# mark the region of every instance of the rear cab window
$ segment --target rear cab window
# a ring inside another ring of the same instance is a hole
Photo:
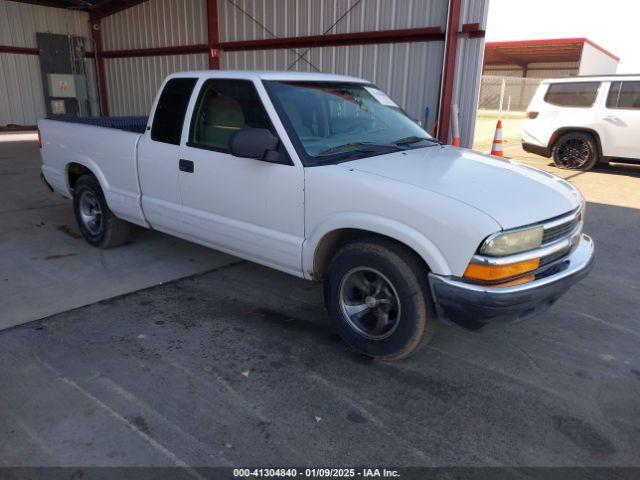
[[[152,140],[164,143],[179,145],[185,116],[189,101],[197,80],[196,78],[174,78],[167,82],[161,94],[154,114],[151,135]]]
[[[607,96],[606,107],[610,109],[629,109],[640,110],[640,81],[619,81],[615,82],[612,82]]]
[[[594,105],[601,82],[565,82],[561,83],[551,83],[544,97],[544,102],[558,106],[580,108],[588,108]]]

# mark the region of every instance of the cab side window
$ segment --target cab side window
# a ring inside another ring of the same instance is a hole
[[[191,122],[188,145],[192,147],[202,148],[229,153],[229,140],[235,132],[245,127],[264,128],[273,131],[268,116],[252,82],[244,80],[211,79],[205,82],[202,87],[196,104]]]
[[[176,145],[180,144],[181,137],[184,119],[190,98],[194,87],[197,81],[197,78],[174,78],[167,82],[161,94],[154,114],[153,123],[151,131],[151,139],[155,141]]]
[[[640,81],[628,81],[626,82],[612,82],[607,98],[606,104],[607,108],[614,109],[640,109]]]

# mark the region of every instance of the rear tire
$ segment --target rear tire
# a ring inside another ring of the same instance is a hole
[[[127,242],[130,238],[131,224],[116,217],[109,208],[98,180],[92,175],[83,175],[77,181],[74,187],[73,205],[75,217],[82,236],[88,243],[96,247],[105,249],[118,246]]]
[[[597,163],[599,159],[598,146],[596,140],[591,134],[580,132],[573,132],[562,135],[555,143],[552,152],[553,159],[555,164],[558,168],[587,171],[592,169]]]
[[[426,266],[417,255],[396,242],[384,239],[361,239],[345,245],[338,251],[329,264],[325,281],[325,301],[333,327],[345,342],[360,352],[370,357],[391,360],[404,358],[414,353],[432,338],[437,326],[437,320],[428,285]]]

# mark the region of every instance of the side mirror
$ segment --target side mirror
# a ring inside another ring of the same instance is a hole
[[[283,163],[282,155],[277,151],[280,140],[267,129],[246,127],[239,130],[232,135],[229,141],[229,145],[231,154],[238,157],[255,159],[275,163]]]

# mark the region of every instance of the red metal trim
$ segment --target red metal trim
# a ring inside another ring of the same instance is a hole
[[[575,38],[543,39],[533,40],[511,41],[507,41],[487,42],[485,46],[488,48],[495,47],[518,47],[537,46],[554,45],[577,44],[588,44],[615,60],[620,62],[620,58],[587,38],[583,37],[577,37]]]
[[[209,51],[208,45],[184,45],[186,46],[163,47],[140,49],[118,50],[105,51],[101,53],[103,58],[115,58],[138,57],[156,56],[177,55],[183,54],[206,53]]]
[[[39,55],[39,50],[36,48],[19,47],[11,46],[4,46],[0,45],[0,53],[26,54],[29,55]]]
[[[208,45],[190,45],[141,49],[103,51],[101,57],[106,58],[116,58],[208,53],[210,62],[210,68],[219,69],[219,55],[216,55],[216,51],[241,51],[296,48],[323,46],[354,45],[409,42],[422,42],[444,40],[444,35],[439,27],[423,28],[396,30],[389,30],[340,34],[298,37],[275,38],[232,42],[218,42],[217,27],[210,35]],[[213,20],[217,26],[217,15],[209,17],[210,27]],[[92,52],[87,52],[86,56],[93,56]],[[208,2],[216,3],[216,0],[208,0]]]
[[[429,27],[423,28],[359,32],[339,34],[278,38],[230,42],[223,42],[218,44],[219,48],[225,51],[240,51],[297,48],[304,48],[336,46],[412,42],[422,42],[444,40],[444,35],[440,27]]]
[[[98,92],[101,114],[104,116],[109,116],[109,112],[107,94],[105,73],[104,56],[102,48],[101,25],[101,18],[91,17],[90,20],[90,26],[92,38],[94,45],[94,52],[97,74]]]
[[[507,72],[519,69],[523,69],[515,64],[511,69],[509,65],[501,64],[490,64],[486,66],[486,73],[490,75],[493,72]],[[552,71],[556,70],[558,71],[571,70],[575,71],[577,76],[578,66],[563,67],[559,66],[555,67],[552,66],[548,67],[533,67],[529,66],[525,69],[529,72],[542,71]]]
[[[276,38],[231,42],[217,42],[217,31],[212,32],[208,45],[192,45],[138,49],[103,51],[101,57],[106,58],[116,58],[173,55],[200,53],[208,53],[210,60],[210,68],[219,68],[219,59],[211,50],[240,51],[312,47],[319,46],[355,45],[407,42],[420,42],[444,40],[444,35],[439,27],[422,28],[397,30],[390,30],[298,37]],[[208,0],[208,1],[216,4],[216,0]],[[209,22],[215,20],[209,16]]]
[[[4,126],[0,126],[0,132],[14,132],[33,131],[37,131],[38,129],[37,125],[22,125],[11,124]]]
[[[445,50],[443,72],[441,94],[438,119],[438,137],[441,142],[448,142],[453,94],[456,64],[457,44],[457,36],[460,22],[461,0],[449,0],[449,7],[445,45]]]
[[[479,23],[472,23],[470,24],[463,24],[461,30],[462,33],[467,34],[469,38],[484,38],[486,33],[485,31],[481,29]]]
[[[530,46],[548,45],[569,44],[579,44],[583,43],[588,39],[584,38],[560,38],[558,39],[544,39],[530,40],[508,41],[503,41],[487,42],[485,47],[507,47]]]
[[[217,5],[217,0],[207,0],[208,37],[208,45],[209,67],[211,69],[220,69],[219,48],[218,16]]]

